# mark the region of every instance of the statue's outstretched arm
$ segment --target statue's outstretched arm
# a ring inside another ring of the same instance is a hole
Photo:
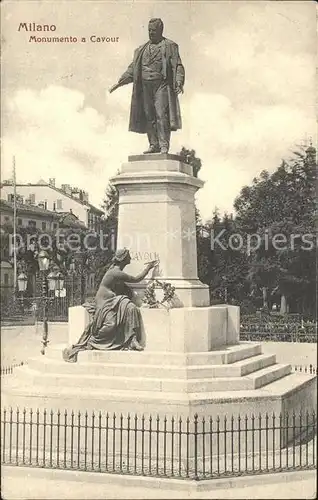
[[[134,63],[132,62],[128,67],[127,69],[119,79],[117,83],[110,88],[109,91],[111,93],[118,88],[125,85],[130,83],[133,82],[133,75]]]
[[[132,62],[128,67],[127,69],[119,79],[118,83],[122,83],[124,85],[133,82],[133,77],[134,63]]]
[[[123,281],[126,283],[137,283],[143,280],[152,268],[154,268],[158,263],[158,261],[153,261],[149,263],[148,263],[143,271],[137,275],[136,276],[130,275],[120,270],[116,271],[115,278],[119,280]]]

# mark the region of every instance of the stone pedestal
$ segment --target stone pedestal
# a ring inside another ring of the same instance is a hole
[[[225,305],[223,306],[201,307],[191,307],[177,308],[168,310],[162,309],[153,309],[141,308],[141,312],[143,331],[143,339],[146,351],[177,352],[184,353],[208,352],[221,346],[238,344],[239,340],[239,336],[240,320],[238,307]]]
[[[140,308],[141,315],[142,343],[146,351],[157,352],[176,352],[183,353],[208,352],[222,346],[239,344],[240,318],[239,307],[227,305],[205,307],[187,307],[167,309],[163,308],[154,309],[145,307]],[[86,327],[90,319],[87,310],[81,306],[69,307],[69,345],[75,344]]]
[[[118,248],[126,246],[131,252],[132,262],[126,269],[127,273],[138,274],[145,263],[156,259],[160,261],[158,266],[149,277],[157,277],[172,284],[176,289],[176,301],[175,306],[184,307],[200,307],[209,305],[209,296],[208,287],[199,281],[197,271],[197,259],[195,213],[194,197],[197,190],[203,186],[204,182],[192,176],[192,166],[183,163],[177,155],[160,155],[146,155],[130,157],[130,161],[122,166],[121,173],[111,180],[119,192],[119,219],[117,243]],[[142,293],[147,281],[146,279],[141,285],[135,287],[137,293]]]
[[[69,320],[68,324],[69,340],[69,345],[76,344],[80,336],[83,332],[86,326],[89,322],[89,313],[84,307],[80,306],[69,307]]]

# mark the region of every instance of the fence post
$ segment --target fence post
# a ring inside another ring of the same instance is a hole
[[[198,475],[198,415],[197,412],[194,416],[194,480],[198,481],[199,480]]]

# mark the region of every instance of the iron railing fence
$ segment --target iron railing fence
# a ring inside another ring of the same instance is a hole
[[[44,300],[42,287],[43,283],[41,277],[37,277],[35,281],[35,286],[34,293],[30,295],[19,292],[14,293],[12,288],[1,294],[1,323],[7,322],[15,324],[34,324],[38,321],[43,321],[43,306]],[[68,307],[82,304],[85,300],[86,295],[91,292],[83,281],[82,276],[73,274],[65,276],[64,281],[64,287],[63,291],[49,291],[46,299],[49,306],[47,310],[49,321],[68,321]]]
[[[311,364],[309,365],[291,365],[292,367],[292,371],[298,373],[302,374],[306,374],[317,375],[317,368],[318,367]]]
[[[243,321],[240,327],[240,340],[255,341],[268,341],[291,342],[317,342],[317,324],[314,322],[280,322],[276,321],[272,322],[257,322]]]
[[[2,308],[2,313],[1,322],[3,323],[24,324],[35,324],[38,322],[43,321],[43,309],[44,299],[40,296],[32,296],[23,298],[19,297],[14,297],[11,302]],[[50,294],[46,300],[48,305],[47,312],[48,321],[68,321],[68,309],[72,304],[69,296],[60,297]]]
[[[119,415],[100,412],[84,413],[71,411],[23,410],[9,408],[2,411],[1,420],[2,430],[1,434],[2,464],[10,465],[87,471],[200,480],[222,477],[317,468],[316,449],[316,412],[294,414],[236,416],[228,417],[200,417],[196,414],[191,418],[144,415]]]
[[[28,364],[24,361],[19,362],[21,363],[17,363],[5,366],[1,366],[0,371],[1,376],[12,374],[13,374],[15,368]]]

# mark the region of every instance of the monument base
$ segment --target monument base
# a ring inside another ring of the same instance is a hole
[[[192,416],[196,413],[207,416],[251,415],[261,412],[270,414],[288,411],[312,411],[315,406],[316,376],[292,374],[290,365],[276,363],[275,354],[263,355],[260,343],[239,342],[239,307],[223,305],[203,308],[151,309],[142,308],[143,334],[144,351],[105,351],[91,350],[79,352],[77,363],[66,363],[62,358],[62,346],[47,347],[46,355],[30,359],[28,365],[17,368],[12,376],[2,379],[2,405],[83,410],[100,410],[124,413],[131,412],[150,414]],[[75,307],[70,309],[69,344],[76,342],[87,324],[88,316],[82,307]]]
[[[188,307],[168,309],[148,309],[144,307],[140,309],[142,320],[142,343],[147,351],[174,352],[183,353],[208,352],[218,347],[228,345],[233,345],[239,343],[239,335],[240,321],[239,308],[235,306],[221,305],[220,306],[200,307]],[[183,331],[183,336],[177,333]]]

